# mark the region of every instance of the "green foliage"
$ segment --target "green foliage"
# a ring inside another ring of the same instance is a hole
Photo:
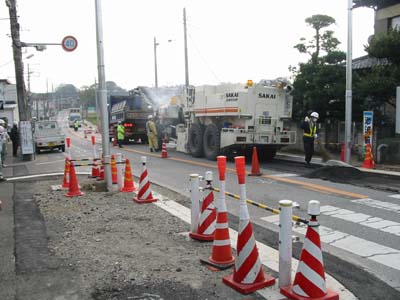
[[[385,34],[377,35],[372,38],[369,44],[365,48],[369,55],[378,58],[387,58],[391,62],[396,65],[400,65],[400,30],[392,30]]]
[[[329,16],[323,15],[314,15],[305,20],[315,31],[315,35],[312,40],[307,42],[305,38],[300,38],[300,43],[294,46],[300,53],[308,53],[311,59],[306,63],[301,63],[298,68],[289,68],[293,73],[295,78],[293,86],[294,86],[294,118],[301,120],[310,111],[318,111],[322,122],[327,115],[335,118],[344,119],[345,77],[346,76],[343,64],[346,58],[346,54],[336,48],[341,43],[334,36],[334,32],[330,30],[323,31],[323,29],[335,23],[335,19]],[[326,55],[321,56],[320,50]]]

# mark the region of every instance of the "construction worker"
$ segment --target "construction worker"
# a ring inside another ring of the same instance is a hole
[[[78,120],[75,120],[74,123],[74,131],[76,131],[77,133],[79,126]]]
[[[307,115],[301,125],[301,127],[304,131],[303,136],[303,140],[305,156],[305,166],[308,168],[312,167],[311,166],[310,162],[314,153],[314,140],[318,137],[317,132],[317,122],[319,118],[319,114],[316,112],[312,112],[309,117]]]
[[[2,170],[5,165],[4,162],[5,162],[5,158],[7,145],[6,145],[9,140],[9,137],[7,132],[3,126],[1,125],[5,123],[0,123],[0,153],[1,151],[0,160],[0,181],[4,181],[5,180],[3,176]]]
[[[119,148],[122,148],[122,143],[124,139],[125,128],[124,127],[121,122],[121,121],[118,122],[117,131],[117,139]]]
[[[17,154],[19,143],[19,136],[18,123],[16,122],[14,122],[10,134],[11,142],[12,140],[13,156],[16,157],[17,155]]]
[[[148,120],[146,123],[146,130],[149,144],[150,152],[154,152],[159,151],[158,146],[158,139],[156,126],[152,115],[150,115],[148,116]]]

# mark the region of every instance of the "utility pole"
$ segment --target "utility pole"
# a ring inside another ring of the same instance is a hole
[[[346,67],[346,92],[345,96],[346,100],[345,105],[345,162],[349,164],[351,159],[352,137],[351,125],[352,121],[352,14],[353,0],[348,0],[348,35],[347,44]]]
[[[13,53],[15,69],[16,85],[17,98],[19,113],[19,117],[20,121],[30,121],[31,116],[30,111],[27,106],[23,67],[21,46],[22,46],[20,39],[20,27],[18,22],[18,18],[16,8],[16,0],[5,0],[6,4],[9,9],[10,22],[10,26],[12,41]],[[22,157],[24,161],[29,161],[33,159],[33,154],[23,154]],[[32,132],[28,132],[26,133],[31,136],[31,140],[33,143]]]
[[[20,34],[19,31],[20,27],[18,22],[18,18],[16,8],[16,0],[6,0],[6,5],[9,7],[10,23],[13,52],[15,68],[16,84],[17,98],[18,102],[19,114],[20,121],[29,121],[29,116],[27,108],[25,96],[26,96],[25,89],[23,73],[22,53],[21,48]]]
[[[187,39],[187,35],[186,16],[186,10],[184,7],[183,12],[184,30],[184,44],[185,62],[185,84],[186,90],[189,86],[189,79],[188,62],[188,58]]]
[[[98,76],[99,83],[98,86],[98,99],[100,108],[101,120],[102,143],[102,147],[105,163],[105,173],[106,187],[108,191],[111,191],[112,186],[111,169],[110,163],[111,161],[110,156],[109,133],[109,124],[107,104],[107,94],[105,78],[104,56],[104,52],[103,45],[104,44],[103,37],[102,13],[101,0],[95,0],[96,18],[96,26],[97,48]]]
[[[157,62],[157,49],[158,43],[156,41],[156,37],[154,37],[154,58],[155,74],[155,88],[158,89],[158,79]]]

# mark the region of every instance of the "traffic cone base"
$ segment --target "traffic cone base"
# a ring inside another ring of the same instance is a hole
[[[304,297],[297,294],[292,291],[293,287],[291,284],[290,286],[282,287],[280,290],[281,294],[282,294],[290,299],[295,300],[311,300],[309,299],[316,300],[337,300],[339,299],[339,295],[335,292],[331,290],[327,289],[327,294],[321,297],[316,297],[318,298],[313,297],[313,298],[308,297]]]
[[[239,292],[243,294],[249,294],[259,289],[261,289],[275,284],[275,278],[272,277],[266,274],[264,274],[264,280],[257,282],[249,284],[242,284],[234,281],[233,276],[235,275],[231,274],[224,277],[223,278],[223,283],[224,283]]]
[[[189,235],[191,238],[201,241],[213,241],[214,239],[214,234],[202,234],[190,232]]]
[[[121,190],[120,188],[120,192],[132,192],[136,191],[136,187],[134,186],[130,187],[126,187],[124,186]]]
[[[158,199],[154,198],[144,199],[140,200],[142,199],[138,199],[138,197],[133,197],[133,201],[140,204],[149,203],[158,201]]]
[[[233,256],[230,260],[224,261],[217,261],[212,258],[212,256],[211,256],[207,259],[200,259],[201,262],[205,264],[210,265],[220,270],[225,270],[232,267],[235,263],[235,259]]]

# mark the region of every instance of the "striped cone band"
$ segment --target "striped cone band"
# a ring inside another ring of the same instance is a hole
[[[65,166],[63,182],[62,188],[69,188],[69,183],[70,179],[69,181],[70,166],[70,162],[68,158],[67,158],[65,162]]]
[[[253,232],[252,226],[249,220],[245,221],[240,220],[239,229],[239,234],[237,244],[237,255],[233,277],[235,282],[246,284],[250,284],[262,281],[264,280],[264,274],[261,267],[261,261],[259,260],[258,249],[257,249]]]
[[[203,234],[210,235],[214,234],[215,230],[216,215],[216,211],[213,201],[214,203],[214,198],[213,191],[210,191],[206,197],[204,199],[202,205],[201,214],[199,219],[199,223],[197,233],[199,234]]]
[[[148,177],[146,166],[144,164],[143,168],[142,175],[141,173],[139,186],[138,199],[141,200],[145,200],[153,198],[150,188],[150,183]]]
[[[129,164],[129,159],[126,159],[126,165],[124,179],[123,187],[121,190],[121,191],[126,192],[131,192],[136,190],[133,180],[130,163]]]
[[[310,221],[306,234],[302,252],[301,253],[300,260],[293,285],[293,292],[304,297],[309,297],[313,298],[317,297],[321,297],[327,294],[327,291],[325,281],[325,276],[323,262],[320,239],[317,223]]]
[[[228,217],[226,212],[221,212],[217,213],[217,218],[214,237],[213,246],[224,246],[229,245],[230,248],[231,246],[229,232]]]

